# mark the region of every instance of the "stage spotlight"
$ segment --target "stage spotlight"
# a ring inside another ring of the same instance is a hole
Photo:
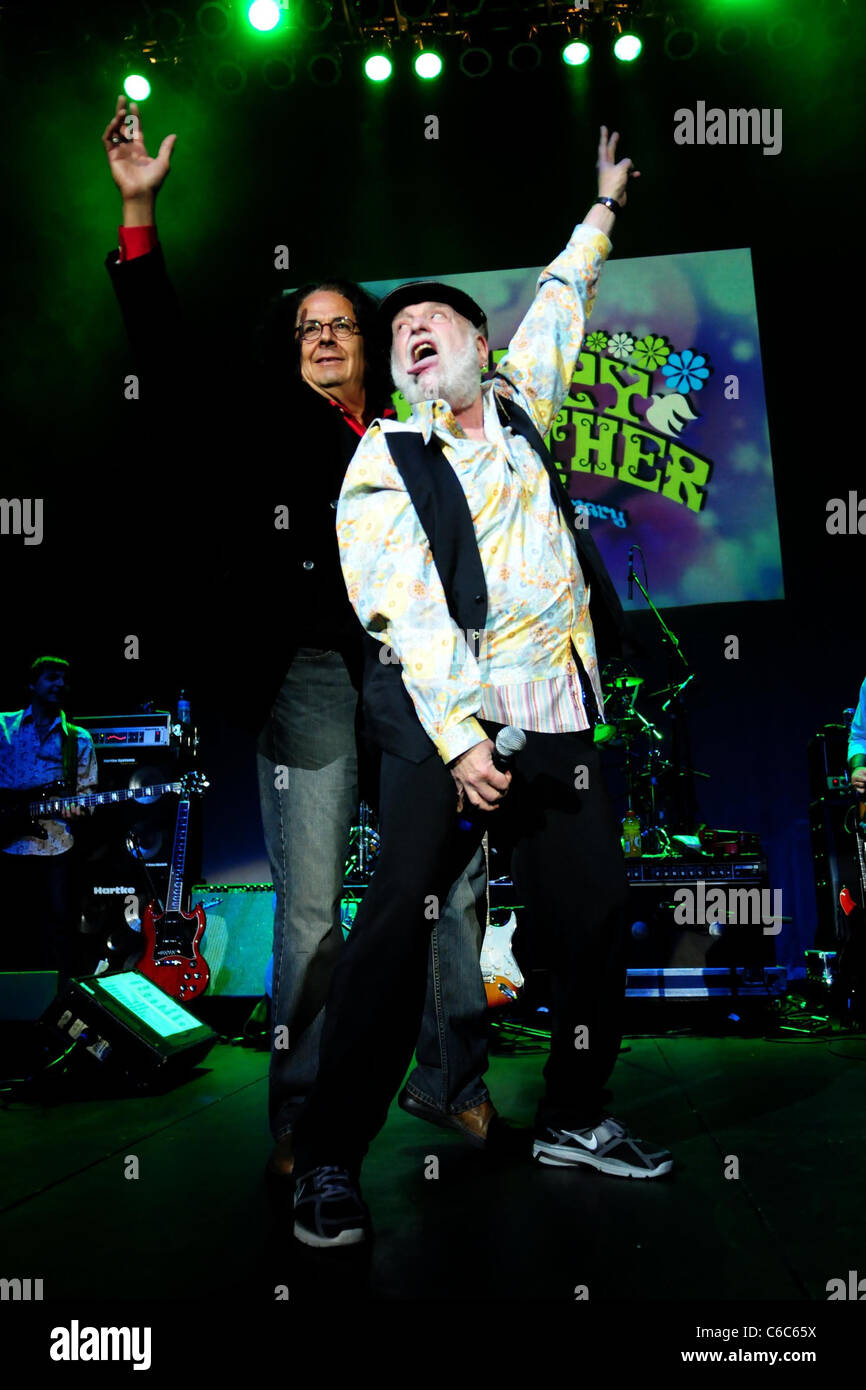
[[[342,74],[341,60],[338,54],[326,51],[315,54],[307,61],[307,73],[314,85],[325,87],[330,87],[335,85],[340,81]]]
[[[430,80],[440,75],[443,67],[442,59],[439,54],[428,49],[419,53],[416,57],[413,64],[416,75],[425,80]]]
[[[769,45],[776,50],[783,50],[793,47],[802,40],[804,32],[803,22],[794,17],[790,17],[776,22],[770,28],[767,36]]]
[[[472,78],[483,78],[491,71],[493,61],[491,53],[482,47],[474,46],[465,49],[460,56],[459,65],[461,72],[466,76]]]
[[[138,102],[146,100],[151,92],[150,83],[144,76],[133,74],[124,79],[123,88],[127,96],[132,100]]]
[[[716,38],[716,49],[725,56],[734,56],[744,51],[749,46],[749,33],[743,25],[730,25],[722,28],[718,31]]]
[[[685,28],[675,28],[670,31],[664,41],[664,50],[667,57],[675,61],[688,60],[693,56],[698,47],[698,36],[696,31]]]
[[[238,64],[230,61],[222,61],[215,68],[213,74],[213,80],[218,90],[226,95],[235,96],[240,94],[246,86],[247,76],[245,69]]]
[[[566,65],[573,66],[579,66],[584,64],[589,60],[591,51],[589,45],[581,40],[572,40],[563,48],[561,56]]]
[[[510,50],[508,56],[508,66],[514,71],[521,73],[527,73],[533,71],[541,64],[541,51],[536,43],[525,41],[515,44]]]
[[[253,0],[247,11],[247,18],[250,25],[259,32],[270,32],[278,25],[280,18],[280,8],[275,0]]]
[[[626,62],[634,61],[640,54],[642,47],[641,39],[636,35],[629,33],[619,35],[613,46],[614,54],[619,61]]]
[[[284,91],[295,81],[295,70],[294,63],[281,58],[275,58],[267,61],[264,65],[262,71],[262,77],[265,84],[271,91]]]
[[[386,54],[379,52],[367,57],[364,62],[364,74],[372,82],[380,83],[389,79],[392,73],[392,64],[390,59]]]
[[[314,32],[322,32],[331,22],[333,7],[332,0],[292,0],[291,9],[292,14],[302,28]]]
[[[199,7],[196,16],[196,23],[201,33],[208,39],[222,39],[228,33],[230,25],[230,16],[228,11],[222,4],[216,3],[216,0],[207,0],[207,2]]]

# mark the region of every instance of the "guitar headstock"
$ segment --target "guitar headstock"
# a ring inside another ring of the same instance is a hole
[[[185,773],[180,780],[184,796],[201,795],[211,786],[210,782],[200,770],[195,769]]]

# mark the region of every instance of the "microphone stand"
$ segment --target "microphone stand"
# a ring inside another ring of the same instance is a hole
[[[691,833],[697,823],[697,805],[688,728],[682,697],[683,693],[694,677],[678,638],[665,621],[649,594],[647,586],[635,573],[630,552],[628,582],[636,584],[656,619],[667,645],[669,677],[668,690],[672,692],[662,708],[666,711],[671,707],[671,763],[675,779],[674,812],[672,819],[676,833]],[[677,668],[677,659],[688,674],[679,684],[673,679]],[[635,546],[641,556],[646,580],[646,564],[641,547]]]

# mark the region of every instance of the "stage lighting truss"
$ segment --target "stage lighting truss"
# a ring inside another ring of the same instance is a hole
[[[420,53],[436,54],[444,66],[436,76],[478,79],[507,68],[516,80],[544,69],[551,73],[567,64],[577,82],[592,56],[611,62],[615,40],[631,32],[643,43],[642,57],[683,63],[700,51],[730,62],[763,46],[768,55],[793,50],[807,39],[814,20],[831,39],[864,22],[841,0],[785,0],[784,10],[707,14],[703,0],[522,0],[362,0],[278,0],[283,22],[260,43],[247,20],[250,0],[170,0],[168,5],[152,7],[143,3],[129,22],[116,81],[129,71],[149,71],[155,93],[163,76],[173,85],[207,84],[231,99],[259,87],[278,93],[300,83],[334,87],[344,76],[364,82],[364,59],[375,51],[389,55],[393,78],[430,81],[412,67]],[[569,44],[584,44],[589,49],[566,52]],[[626,61],[615,65],[624,73],[635,63]]]

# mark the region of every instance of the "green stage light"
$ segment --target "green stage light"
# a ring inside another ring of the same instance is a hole
[[[562,49],[562,58],[565,63],[570,66],[577,66],[585,64],[590,59],[590,49],[588,45],[582,41],[571,41]]]
[[[634,34],[621,34],[614,44],[614,54],[620,61],[629,62],[637,58],[642,48],[641,40]]]
[[[144,76],[132,74],[123,81],[123,88],[127,96],[133,101],[140,102],[147,99],[151,92],[150,83]]]
[[[368,79],[374,82],[383,82],[391,76],[392,66],[390,59],[382,53],[372,55],[365,60],[364,71]]]
[[[247,11],[247,18],[252,27],[261,32],[268,32],[276,27],[280,19],[280,9],[275,0],[254,0]]]
[[[443,65],[442,59],[436,52],[426,51],[419,54],[414,61],[414,70],[420,78],[427,80],[437,77],[441,73]]]

